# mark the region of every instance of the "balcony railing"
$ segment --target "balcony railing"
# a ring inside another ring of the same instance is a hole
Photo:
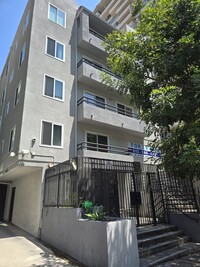
[[[90,28],[89,31],[89,32],[103,41],[105,41],[105,37],[94,30]]]
[[[82,104],[82,103],[86,103],[90,105],[91,105],[104,109],[120,114],[125,116],[138,119],[138,115],[137,114],[121,108],[107,104],[104,102],[89,98],[85,96],[78,100],[77,105],[78,106]]]
[[[116,77],[118,79],[122,79],[117,75],[116,75],[109,69],[104,67],[100,64],[98,63],[85,58],[83,58],[78,62],[77,67],[77,68],[83,63],[85,63],[99,70],[111,75],[112,76]]]
[[[85,141],[77,145],[77,150],[89,150],[94,151],[107,153],[111,153],[123,155],[132,155],[132,154],[128,148],[121,147],[108,145],[97,143],[87,142]]]

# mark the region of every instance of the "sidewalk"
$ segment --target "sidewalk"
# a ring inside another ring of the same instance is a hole
[[[59,267],[77,267],[79,266],[64,258],[57,257],[51,249],[46,247],[44,244],[26,232],[11,224],[0,222],[0,266],[3,267],[37,267],[35,266],[46,267],[50,266]]]

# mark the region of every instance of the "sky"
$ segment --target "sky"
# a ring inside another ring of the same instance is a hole
[[[0,0],[0,8],[1,12],[0,19],[0,76],[1,74],[5,63],[13,40],[18,27],[19,23],[28,0]],[[101,0],[75,0],[79,6],[84,6],[90,10],[93,11],[96,6],[100,1]]]

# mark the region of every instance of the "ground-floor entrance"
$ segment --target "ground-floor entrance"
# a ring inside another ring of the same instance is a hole
[[[0,184],[0,220],[3,220],[4,218],[5,205],[6,199],[7,189],[8,185],[4,184]]]

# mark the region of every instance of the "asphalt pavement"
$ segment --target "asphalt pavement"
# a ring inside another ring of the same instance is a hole
[[[80,266],[74,261],[65,257],[60,257],[56,256],[52,249],[48,247],[43,243],[26,232],[11,224],[3,223],[5,222],[0,222],[0,267],[37,267],[35,266],[46,267],[50,266],[59,267],[76,267]]]

